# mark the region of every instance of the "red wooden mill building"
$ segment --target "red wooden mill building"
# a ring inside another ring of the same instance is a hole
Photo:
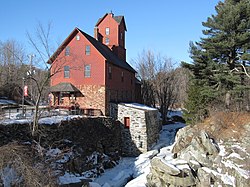
[[[85,111],[99,111],[99,114],[104,115],[109,115],[110,103],[129,102],[140,102],[140,85],[135,76],[136,71],[126,62],[125,35],[126,27],[124,16],[116,16],[112,13],[108,13],[98,20],[94,29],[94,38],[78,28],[75,28],[64,41],[50,59],[49,62],[51,65],[51,92],[53,96],[51,104],[55,107],[63,107],[68,108],[76,106]]]

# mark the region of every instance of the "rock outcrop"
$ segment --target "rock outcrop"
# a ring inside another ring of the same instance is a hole
[[[176,136],[175,143],[172,150],[173,155],[172,159],[161,157],[154,157],[151,161],[151,167],[150,172],[147,176],[147,185],[151,187],[180,186],[195,186],[199,187],[214,186],[234,186],[247,187],[250,183],[250,171],[248,166],[250,162],[248,148],[249,144],[245,143],[249,140],[249,133],[248,138],[244,137],[242,143],[235,140],[216,143],[217,142],[204,131],[202,131],[188,126],[179,130]]]

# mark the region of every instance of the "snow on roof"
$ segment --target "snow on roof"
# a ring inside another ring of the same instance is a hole
[[[121,103],[124,105],[130,107],[139,109],[144,110],[158,110],[156,108],[150,107],[149,106],[137,103]]]

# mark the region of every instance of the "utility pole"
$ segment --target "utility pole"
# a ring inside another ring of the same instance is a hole
[[[34,76],[32,75],[34,74],[33,70],[34,72],[32,63],[34,56],[35,58],[35,54],[29,54],[28,56],[30,60],[30,65],[29,69],[27,73],[28,77]],[[33,100],[32,96],[33,98],[33,94],[32,81],[32,80],[30,79],[29,83],[30,81],[30,99]]]
[[[25,79],[23,76],[22,81],[22,117],[24,117],[24,88],[25,84],[24,83]]]

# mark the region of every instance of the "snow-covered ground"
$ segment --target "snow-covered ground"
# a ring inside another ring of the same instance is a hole
[[[142,154],[135,158],[134,157],[126,158],[122,158],[117,166],[111,169],[105,171],[105,173],[99,177],[95,179],[93,183],[91,183],[92,187],[120,187],[125,185],[127,187],[146,187],[146,177],[150,170],[150,161],[154,156],[163,157],[168,160],[173,158],[171,152],[175,136],[176,130],[185,126],[185,124],[179,123],[175,124],[167,125],[163,126],[160,136],[159,141],[153,146],[151,151]],[[130,180],[130,182],[126,182]]]
[[[60,111],[59,113],[58,111],[58,115],[50,116],[47,113],[48,117],[45,115],[39,119],[39,124],[44,124],[48,125],[57,124],[63,121],[68,121],[75,118],[82,118],[82,116],[80,115],[69,115]],[[0,123],[3,125],[22,124],[28,124],[32,122],[32,113],[26,113],[25,118],[26,119],[20,119],[21,113],[11,113],[11,115],[6,114],[6,118],[2,120],[0,120]]]

